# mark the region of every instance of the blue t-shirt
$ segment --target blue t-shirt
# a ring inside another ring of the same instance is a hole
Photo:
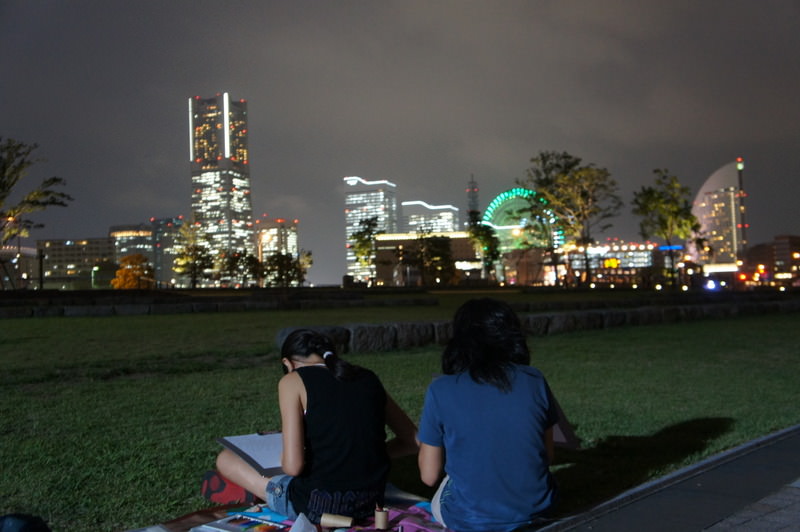
[[[555,499],[555,488],[550,473],[544,438],[545,431],[559,420],[550,390],[541,372],[534,367],[515,365],[509,371],[511,390],[505,393],[493,385],[475,383],[467,373],[440,376],[431,383],[426,394],[418,436],[420,441],[431,446],[444,447],[445,469],[450,481],[443,494],[441,504],[442,517],[449,528],[466,531],[473,530],[490,531],[512,530],[530,521],[550,508]]]

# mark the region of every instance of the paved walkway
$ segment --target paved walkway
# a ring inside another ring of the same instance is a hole
[[[568,530],[600,532],[611,531],[685,532],[708,531],[719,532],[732,530],[748,532],[781,531],[800,531],[800,424],[748,443],[633,489],[583,514],[556,522],[539,530],[551,532]]]

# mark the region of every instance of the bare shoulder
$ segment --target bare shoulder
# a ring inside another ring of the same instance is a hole
[[[282,377],[278,384],[279,392],[284,393],[298,392],[304,389],[304,385],[300,375],[294,372],[290,372]]]

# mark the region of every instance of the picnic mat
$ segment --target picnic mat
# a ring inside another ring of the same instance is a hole
[[[238,514],[265,518],[281,522],[292,523],[283,517],[258,505],[246,507],[239,504],[219,506],[201,510],[179,517],[170,521],[149,527],[133,530],[128,532],[188,532],[191,528],[223,518],[229,515]],[[445,530],[442,526],[435,522],[430,513],[430,504],[426,502],[415,502],[388,506],[388,530],[397,530],[401,528],[403,532],[439,532]],[[373,519],[369,518],[349,528],[348,530],[375,531]]]

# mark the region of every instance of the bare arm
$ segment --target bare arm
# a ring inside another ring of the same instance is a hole
[[[387,443],[387,452],[392,459],[417,453],[418,447],[416,438],[417,428],[410,418],[399,406],[387,392],[386,399],[386,411],[385,409],[386,422],[395,435],[395,437]]]
[[[304,467],[304,445],[303,404],[302,397],[305,390],[302,380],[297,373],[289,373],[280,380],[278,388],[282,428],[282,437],[283,445],[281,463],[284,473],[293,476],[299,475]]]
[[[424,443],[420,443],[418,462],[421,480],[427,485],[432,487],[440,480],[444,463],[444,457],[443,448],[429,445]]]

